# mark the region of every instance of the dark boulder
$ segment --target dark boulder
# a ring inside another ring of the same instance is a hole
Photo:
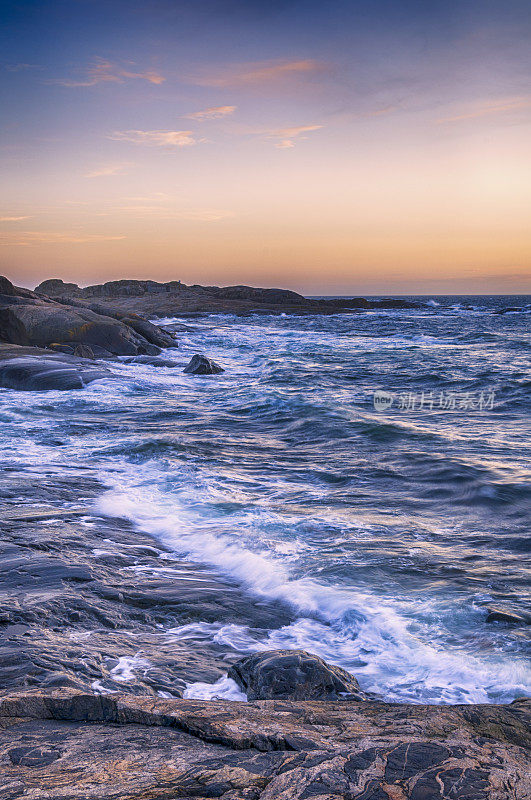
[[[521,625],[531,625],[531,613],[526,611],[521,611],[501,606],[499,607],[488,607],[488,615],[486,621],[490,623],[493,622],[502,622]]]
[[[31,391],[46,390],[68,390],[84,388],[90,382],[106,377],[109,373],[103,370],[52,357],[48,359],[44,358],[22,357],[9,359],[0,363],[0,386],[6,388]]]
[[[160,283],[155,281],[149,280],[121,279],[123,280],[109,281],[104,284],[88,286],[81,290],[83,296],[118,297],[139,296],[147,294],[153,294],[166,293],[180,290],[182,286],[181,281],[171,281],[167,283]]]
[[[348,699],[360,701],[365,699],[355,678],[343,669],[329,664],[319,657],[302,650],[273,650],[252,655],[241,659],[232,666],[228,674],[248,696],[248,700],[277,699],[310,700],[331,700]]]
[[[216,374],[226,371],[221,366],[211,359],[199,354],[195,354],[183,371],[184,373],[200,375],[207,375]]]

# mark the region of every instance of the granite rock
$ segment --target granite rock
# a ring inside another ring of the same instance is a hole
[[[249,700],[279,699],[284,698],[299,700],[336,700],[347,697],[354,700],[361,700],[365,699],[355,678],[345,670],[327,663],[318,656],[302,650],[272,650],[251,655],[239,660],[230,668],[229,675],[247,695]]]
[[[528,800],[531,795],[530,725],[531,701],[520,701],[507,706],[437,706],[315,701],[265,701],[249,703],[222,701],[167,700],[119,695],[92,695],[65,689],[55,692],[31,691],[0,697],[0,800],[183,800],[191,798],[219,798],[231,800]]]

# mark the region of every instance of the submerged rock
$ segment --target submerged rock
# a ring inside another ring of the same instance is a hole
[[[241,659],[232,666],[228,674],[247,695],[249,700],[258,700],[284,698],[298,700],[329,700],[348,699],[361,701],[365,699],[356,679],[348,672],[336,666],[330,665],[318,656],[302,650],[273,650],[252,655]]]
[[[12,358],[0,363],[0,386],[6,388],[31,391],[42,390],[63,390],[80,389],[93,381],[106,377],[109,373],[105,370],[94,368],[52,358],[43,358],[22,357],[18,358]]]
[[[486,620],[488,622],[503,622],[522,625],[531,625],[531,613],[524,611],[519,611],[503,607],[488,607],[487,609],[489,613]]]
[[[136,363],[159,367],[168,367],[170,368],[180,366],[175,361],[162,357],[156,356],[140,355],[124,359],[125,363]]]
[[[221,366],[211,359],[203,355],[195,354],[183,371],[183,373],[205,375],[216,374],[226,371]]]

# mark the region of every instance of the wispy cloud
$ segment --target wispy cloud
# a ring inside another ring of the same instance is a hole
[[[26,220],[32,218],[29,216],[3,216],[1,217],[0,218],[0,222],[16,222]]]
[[[80,87],[90,87],[102,83],[124,83],[128,80],[133,79],[137,79],[146,81],[152,84],[158,85],[164,82],[165,78],[158,73],[152,70],[144,71],[135,70],[133,64],[126,67],[102,59],[98,59],[86,69],[84,76],[79,80],[68,78],[53,79],[48,82],[71,88]]]
[[[192,221],[213,222],[233,217],[235,213],[223,210],[206,208],[186,208],[154,207],[147,205],[124,205],[126,206],[116,208],[116,210],[141,218],[155,218],[158,220],[181,220]]]
[[[82,244],[95,243],[105,241],[116,241],[125,239],[126,237],[122,235],[115,236],[69,232],[27,231],[23,231],[15,235],[0,235],[0,246],[33,246],[43,244]]]
[[[185,130],[176,131],[168,130],[152,130],[148,131],[138,130],[130,130],[128,131],[117,131],[110,135],[109,138],[118,141],[123,141],[143,145],[165,147],[183,147],[195,145],[200,141],[196,139],[193,131]]]
[[[370,118],[382,116],[392,113],[398,110],[399,107],[395,105],[391,105],[371,110],[354,115],[360,118]]]
[[[531,97],[516,97],[514,98],[507,98],[496,101],[487,102],[487,103],[476,104],[457,115],[443,118],[436,121],[440,124],[451,123],[479,118],[491,115],[501,114],[531,107]]]
[[[41,70],[42,66],[40,65],[22,62],[21,63],[9,64],[5,66],[5,69],[10,72],[18,72],[26,70],[34,69]]]
[[[162,220],[179,220],[205,222],[214,222],[233,217],[234,213],[229,210],[206,207],[194,207],[186,206],[182,202],[163,193],[158,192],[153,195],[145,197],[125,197],[121,205],[112,207],[111,211],[125,214],[138,218]]]
[[[201,86],[224,87],[272,83],[300,76],[319,72],[324,70],[324,66],[321,62],[311,59],[301,60],[254,62],[235,65],[225,68],[214,74],[210,73],[195,75],[188,78],[190,82]]]
[[[122,163],[123,164],[111,164],[102,166],[96,169],[85,174],[84,177],[89,178],[95,178],[100,177],[113,176],[123,174],[130,165]]]
[[[204,121],[227,117],[233,114],[237,108],[236,106],[224,105],[226,106],[213,107],[200,111],[190,113],[183,115],[183,118],[200,121]]]
[[[293,148],[297,140],[307,139],[308,137],[303,135],[303,134],[315,131],[323,128],[323,125],[306,125],[302,126],[299,126],[267,131],[263,134],[269,139],[273,139],[278,140],[275,145],[278,148],[284,149]]]

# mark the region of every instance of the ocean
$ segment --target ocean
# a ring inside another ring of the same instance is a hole
[[[230,664],[251,651],[301,647],[351,671],[368,694],[388,700],[419,703],[505,703],[531,692],[531,666],[529,661],[530,573],[529,297],[425,297],[419,308],[369,311],[333,315],[203,314],[157,321],[178,333],[180,349],[163,352],[177,367],[157,367],[139,363],[109,362],[113,377],[74,391],[25,392],[0,389],[2,541],[0,564],[5,650],[0,676],[3,685],[84,686],[104,693],[118,691],[169,696],[245,698],[225,675]],[[219,376],[192,376],[181,371],[194,353],[204,353],[226,368]],[[493,608],[515,613],[515,622],[487,619]]]

